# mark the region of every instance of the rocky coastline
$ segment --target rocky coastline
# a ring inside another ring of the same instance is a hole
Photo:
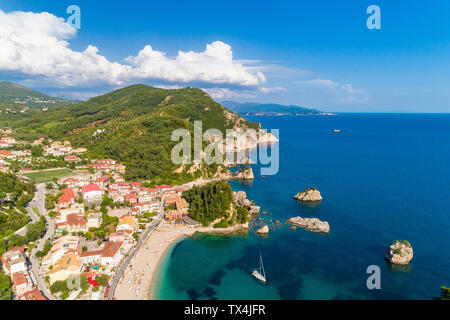
[[[294,217],[287,220],[288,223],[305,229],[312,232],[323,233],[329,233],[330,231],[330,227],[327,221],[320,221],[319,219],[315,218],[310,218]]]

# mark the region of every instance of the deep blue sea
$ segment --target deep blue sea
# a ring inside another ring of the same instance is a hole
[[[253,166],[256,177],[252,183],[231,182],[233,189],[246,191],[248,197],[270,214],[259,216],[270,224],[269,219],[284,221],[292,216],[315,217],[329,222],[331,230],[327,235],[312,233],[302,229],[292,230],[285,225],[272,228],[267,238],[257,236],[252,228],[248,235],[222,237],[202,235],[186,239],[174,245],[162,263],[154,294],[157,299],[429,299],[440,294],[441,285],[450,285],[450,115],[426,114],[340,114],[336,116],[248,117],[252,121],[259,121],[265,129],[280,129],[280,169],[277,175],[261,178],[258,165]],[[408,267],[394,267],[384,261],[385,248],[395,239],[411,241],[415,256]],[[324,199],[318,206],[305,206],[293,199],[293,194],[313,186],[320,190]],[[381,269],[381,290],[369,290],[366,285],[368,265],[378,265]],[[251,271],[258,266],[260,251],[263,257],[269,285],[264,287],[251,277]],[[342,129],[341,134],[333,133],[333,129]]]

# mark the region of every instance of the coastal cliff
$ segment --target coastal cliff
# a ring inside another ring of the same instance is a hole
[[[393,264],[403,265],[407,265],[412,260],[413,256],[413,250],[411,244],[407,241],[402,241],[396,240],[387,248],[385,256],[386,260]]]
[[[322,195],[321,197],[320,191],[315,188],[307,188],[302,192],[300,192],[294,196],[294,199],[304,202],[314,202],[323,200]]]
[[[255,214],[259,214],[260,210],[260,207],[255,205],[254,201],[247,199],[246,192],[242,191],[237,191],[239,192],[233,192],[233,197],[236,202],[239,206],[245,207],[249,212],[251,215]]]
[[[254,175],[253,171],[251,167],[246,167],[246,168],[239,170],[236,174],[234,178],[240,180],[254,180]]]
[[[287,222],[295,226],[297,226],[305,229],[312,232],[323,233],[329,233],[330,229],[328,222],[323,222],[316,218],[308,218],[295,217],[288,219]]]

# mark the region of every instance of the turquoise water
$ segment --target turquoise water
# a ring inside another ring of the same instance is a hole
[[[161,299],[429,299],[439,294],[441,285],[450,285],[450,211],[448,203],[450,196],[450,115],[362,114],[343,114],[333,117],[248,117],[253,121],[261,121],[263,128],[280,128],[280,170],[278,175],[260,178],[258,165],[253,166],[256,176],[254,183],[244,184],[237,181],[231,182],[233,189],[246,191],[248,196],[271,215],[260,215],[265,221],[279,219],[282,223],[291,216],[315,217],[330,222],[331,232],[325,235],[308,232],[301,229],[291,230],[285,225],[273,227],[266,239],[255,235],[253,227],[248,235],[221,237],[203,235],[183,240],[174,246],[165,259],[154,297]],[[409,240],[414,248],[414,257],[409,266],[395,267],[387,264],[383,258],[386,246],[396,239]],[[294,194],[310,186],[318,187],[325,199],[317,206],[305,206],[291,198]],[[369,265],[378,265],[381,269],[381,290],[368,290],[366,286],[366,270]],[[258,264],[259,251],[263,255],[269,286],[264,286],[254,281],[250,274]],[[343,133],[333,134],[332,129],[341,129]]]

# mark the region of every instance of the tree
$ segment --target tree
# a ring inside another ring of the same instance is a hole
[[[231,188],[226,182],[213,182],[200,187],[195,185],[192,189],[184,191],[182,195],[189,204],[189,215],[195,220],[200,221],[205,227],[213,221],[219,218],[223,218],[228,219],[229,216],[228,212],[233,201],[233,193]]]
[[[0,300],[10,300],[12,299],[11,282],[9,277],[1,271],[0,272]]]
[[[36,241],[36,240],[40,238],[45,231],[46,230],[46,226],[45,222],[40,221],[40,222],[31,223],[27,225],[27,231],[25,237],[28,242]]]
[[[88,281],[87,276],[83,275],[82,275],[80,279],[80,287],[82,291],[82,293],[84,293],[89,289],[90,285]]]
[[[88,249],[88,247],[87,246],[83,246],[82,248],[82,252],[86,252]]]
[[[95,276],[97,277],[95,279],[100,286],[107,287],[109,284],[109,276],[104,274],[104,275]]]
[[[58,292],[61,292],[68,291],[67,282],[68,281],[59,280],[61,281],[55,281],[50,287],[50,291],[53,295],[54,294]]]
[[[444,286],[442,287],[441,288],[440,300],[450,300],[450,288],[448,288]]]
[[[37,145],[38,146],[32,146],[31,149],[31,153],[32,157],[42,157],[43,155],[43,148],[41,146]]]
[[[52,243],[48,240],[46,240],[43,248],[43,256],[46,256],[50,251],[52,247]]]

